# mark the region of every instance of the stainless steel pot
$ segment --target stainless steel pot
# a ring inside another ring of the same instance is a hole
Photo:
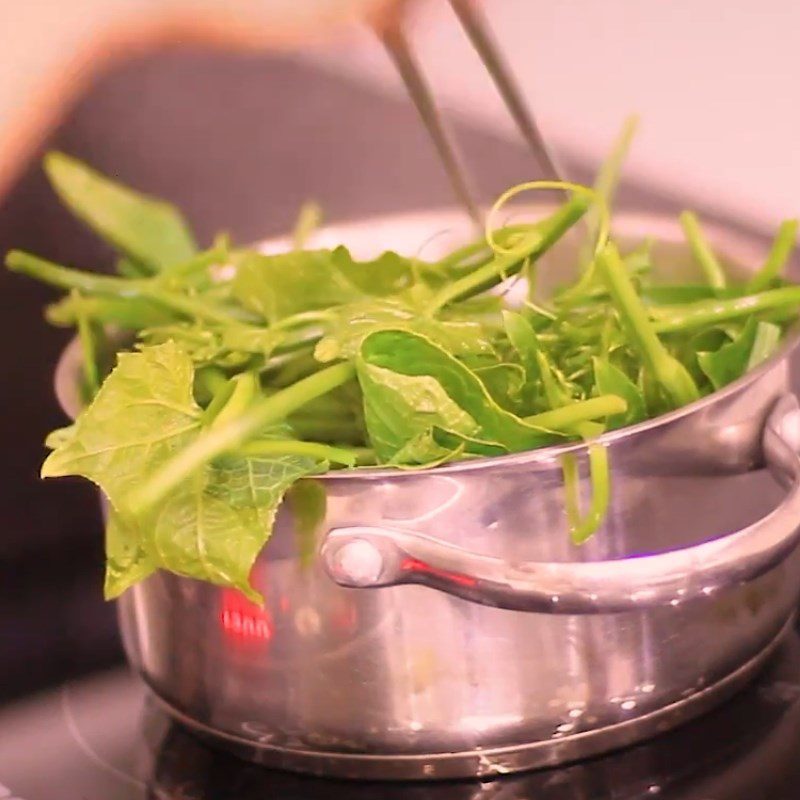
[[[272,539],[258,559],[253,579],[267,599],[262,611],[227,590],[161,572],[125,594],[118,604],[124,643],[131,664],[175,718],[259,762],[321,774],[380,779],[493,775],[575,759],[653,735],[711,707],[748,680],[779,640],[795,608],[800,588],[800,557],[797,550],[800,521],[800,413],[789,387],[789,356],[799,341],[794,335],[779,355],[726,389],[667,416],[606,435],[613,475],[611,508],[603,528],[583,547],[572,546],[567,535],[560,456],[571,451],[586,468],[584,445],[555,447],[507,457],[459,463],[422,473],[375,470],[335,473],[316,480],[320,512],[311,564],[300,555],[309,532],[284,505]],[[321,243],[344,241],[362,252],[388,241],[410,250],[441,229],[460,235],[456,215],[429,214],[385,219],[325,231]],[[623,215],[617,222],[623,233],[645,232],[675,243],[679,234],[671,219]],[[76,348],[63,358],[56,375],[57,392],[66,409],[75,411]],[[755,243],[730,231],[711,231],[718,247],[745,263],[757,263]],[[671,268],[689,263],[673,246]],[[786,491],[782,493],[762,469],[764,464]]]

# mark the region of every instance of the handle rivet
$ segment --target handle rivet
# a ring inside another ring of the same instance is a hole
[[[375,583],[380,577],[383,570],[383,556],[376,546],[371,542],[365,539],[354,539],[342,544],[334,553],[330,563],[336,578],[354,586],[368,586]]]

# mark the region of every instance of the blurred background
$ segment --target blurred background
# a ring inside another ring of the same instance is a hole
[[[240,243],[287,231],[303,201],[315,199],[331,221],[453,203],[450,189],[386,55],[364,24],[326,24],[309,39],[293,35],[304,26],[299,1],[263,0],[6,0],[0,4],[0,252],[22,247],[59,261],[101,270],[110,264],[109,254],[57,205],[38,166],[43,151],[57,147],[144,191],[162,196],[183,207],[203,242],[225,229]],[[800,175],[800,110],[794,101],[800,66],[800,5],[786,0],[674,0],[670,3],[578,0],[484,0],[490,23],[569,178],[588,181],[628,113],[638,112],[643,123],[628,168],[622,204],[650,209],[693,207],[708,217],[768,235],[782,217],[798,215]],[[4,362],[0,515],[0,702],[120,660],[113,606],[102,603],[102,531],[94,494],[83,482],[41,482],[37,478],[46,431],[65,423],[51,392],[52,367],[70,334],[44,326],[42,312],[49,290],[0,271],[0,348]],[[453,126],[482,199],[488,202],[511,183],[536,177],[536,169],[444,0],[427,0],[408,9],[412,40]],[[285,27],[249,12],[254,1],[294,17]]]

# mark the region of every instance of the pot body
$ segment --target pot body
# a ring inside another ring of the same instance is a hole
[[[267,600],[263,610],[251,605],[237,593],[161,572],[128,591],[119,601],[120,621],[129,662],[177,718],[262,762],[325,774],[378,778],[421,778],[495,774],[565,761],[653,734],[709,706],[749,676],[792,616],[800,586],[800,557],[793,542],[748,576],[729,569],[730,579],[664,602],[648,603],[649,578],[630,590],[645,601],[583,613],[563,613],[556,598],[548,611],[515,610],[467,597],[468,574],[456,575],[453,593],[419,584],[361,588],[338,586],[318,550],[330,531],[356,526],[405,531],[506,564],[584,565],[593,562],[633,562],[645,555],[659,559],[732,534],[768,516],[782,503],[783,492],[763,468],[762,432],[771,408],[791,387],[786,356],[687,410],[631,429],[607,440],[612,476],[611,506],[602,529],[585,546],[572,546],[567,531],[561,452],[553,449],[416,473],[383,471],[343,474],[306,482],[320,512],[313,525],[299,526],[286,504],[280,511],[274,534],[257,561],[252,580]],[[384,223],[335,232],[331,238],[395,241],[397,227]],[[427,217],[415,223],[402,218],[398,227],[420,240],[446,223]],[[575,446],[585,503],[591,492],[585,447]],[[654,217],[642,229],[662,236],[675,233],[673,224]],[[800,519],[782,520],[788,542]],[[418,561],[407,567],[423,582]],[[734,256],[748,243],[736,238]],[[437,567],[422,565],[435,580]]]
[[[122,596],[119,609],[128,658],[156,693],[183,717],[242,746],[250,742],[252,758],[324,773],[379,777],[424,777],[495,773],[560,761],[630,740],[691,715],[693,697],[702,708],[717,685],[724,685],[775,640],[794,610],[800,585],[800,560],[796,552],[752,581],[736,583],[695,599],[638,610],[588,614],[533,613],[486,606],[417,584],[374,589],[343,588],[332,581],[315,553],[306,561],[309,531],[297,531],[290,511],[283,508],[274,536],[258,560],[253,580],[267,599],[262,611],[235,593],[161,572]],[[610,446],[614,497],[605,527],[585,546],[572,547],[566,532],[563,480],[559,461],[491,466],[454,474],[416,474],[319,482],[326,508],[314,535],[351,524],[408,529],[508,562],[574,562],[627,558],[689,546],[745,526],[780,502],[780,491],[764,471],[741,474],[663,473],[634,438]],[[733,416],[760,415],[785,377],[770,372],[727,407],[710,410],[724,428]]]

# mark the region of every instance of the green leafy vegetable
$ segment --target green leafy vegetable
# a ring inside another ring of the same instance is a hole
[[[234,296],[246,307],[257,313],[267,322],[274,322],[302,312],[317,311],[369,298],[382,298],[398,295],[410,287],[414,278],[411,261],[389,251],[371,262],[356,262],[345,247],[339,247],[334,250],[298,251],[275,255],[247,254],[240,259],[233,284]]]
[[[797,242],[798,229],[800,222],[795,218],[782,223],[775,237],[772,248],[765,263],[752,279],[747,283],[747,291],[752,292],[758,292],[770,287],[776,280],[785,266]]]
[[[372,362],[369,353],[357,360],[358,377],[364,396],[365,420],[370,442],[380,460],[400,462],[404,459],[411,459],[405,463],[423,463],[427,460],[437,461],[443,454],[432,438],[433,427],[452,433],[471,437],[481,431],[478,423],[450,397],[436,378],[428,375],[406,375]]]
[[[610,500],[610,468],[607,448],[603,444],[591,441],[592,437],[602,433],[602,426],[595,426],[591,423],[585,423],[583,429],[583,437],[590,442],[587,446],[592,495],[586,515],[581,516],[580,507],[578,466],[574,454],[567,454],[562,459],[566,496],[566,504],[572,542],[577,545],[583,544],[591,537],[601,524],[606,514]]]
[[[626,410],[622,414],[610,416],[607,421],[610,429],[634,424],[645,419],[647,415],[645,400],[638,386],[621,370],[606,359],[595,357],[592,362],[597,389],[599,393],[619,396],[626,402]]]
[[[174,343],[166,343],[138,353],[120,353],[117,365],[105,380],[93,401],[80,415],[73,426],[42,465],[42,477],[80,475],[98,484],[117,511],[124,507],[127,492],[158,464],[166,462],[186,445],[199,430],[202,411],[196,403],[192,394],[193,370],[191,362]]]
[[[780,339],[782,329],[771,323],[759,321],[750,317],[740,333],[729,343],[712,352],[699,352],[697,356],[700,367],[710,380],[716,390],[739,378],[747,371],[755,367],[774,352]]]
[[[141,264],[146,271],[155,272],[171,264],[190,258],[197,251],[192,234],[178,211],[168,204],[137,193],[103,176],[75,159],[61,153],[50,153],[45,159],[45,169],[53,187],[65,205],[111,244],[131,259],[129,265]],[[123,270],[129,273],[136,269],[129,266]]]
[[[169,205],[127,189],[65,155],[49,155],[45,166],[56,190],[74,213],[118,250],[117,277],[67,267],[15,250],[5,258],[8,268],[51,285],[65,294],[46,311],[52,324],[76,327],[84,354],[85,406],[73,424],[50,434],[42,476],[80,475],[96,483],[108,499],[106,597],[115,597],[159,569],[238,589],[257,602],[261,596],[249,580],[253,564],[270,535],[283,497],[290,504],[301,561],[310,564],[326,506],[325,483],[315,478],[331,470],[374,465],[427,470],[463,458],[496,457],[553,444],[582,443],[561,456],[569,534],[577,546],[600,528],[612,498],[610,460],[602,433],[675,409],[732,382],[773,355],[797,314],[800,290],[780,277],[798,234],[796,221],[784,222],[763,265],[749,281],[727,273],[692,213],[681,218],[700,276],[692,283],[659,281],[653,273],[659,249],[651,239],[628,246],[612,238],[608,212],[635,122],[630,121],[592,189],[550,181],[525,183],[505,193],[494,210],[520,191],[561,189],[568,199],[540,219],[501,226],[431,262],[389,251],[372,260],[357,260],[347,248],[305,249],[320,217],[316,206],[304,207],[285,252],[268,255],[218,237],[210,248],[199,251],[181,215]],[[555,287],[573,272],[578,278],[556,291],[515,302],[509,290],[517,280],[546,278]],[[588,213],[591,243],[564,236]],[[114,367],[109,361],[109,341],[121,347]],[[544,275],[563,266],[565,275]]]
[[[540,346],[534,329],[530,322],[522,315],[516,312],[503,310],[503,318],[506,334],[511,345],[518,355],[528,381],[534,381],[540,374],[539,360],[541,356]]]
[[[307,240],[320,225],[322,221],[322,210],[316,203],[308,202],[302,206],[295,225],[292,236],[292,241],[295,249],[300,250],[304,248]]]
[[[297,549],[301,567],[309,568],[313,562],[316,551],[317,537],[325,517],[327,506],[327,496],[325,488],[320,482],[312,480],[296,481],[287,491],[286,500],[291,510]]]
[[[680,219],[687,239],[694,255],[704,272],[710,286],[714,289],[724,289],[726,285],[726,279],[725,274],[716,256],[710,246],[701,228],[699,220],[694,213],[685,210]]]
[[[653,377],[676,406],[690,403],[699,398],[699,392],[687,368],[671,354],[658,338],[648,319],[646,307],[638,296],[616,247],[610,244],[598,259],[603,279],[606,283],[623,324],[638,349],[647,369],[651,371]]]
[[[318,361],[325,363],[339,359],[355,357],[364,338],[374,331],[390,328],[415,332],[425,336],[457,356],[493,356],[493,344],[491,332],[479,321],[456,318],[436,319],[420,315],[417,310],[401,301],[388,299],[373,299],[347,303],[332,311],[326,326],[326,332],[316,345],[314,355]]]
[[[98,358],[96,344],[96,332],[88,314],[80,305],[80,294],[73,291],[70,296],[76,303],[78,310],[75,320],[78,335],[81,346],[85,387],[85,393],[89,399],[99,391],[100,381],[98,366]]]

